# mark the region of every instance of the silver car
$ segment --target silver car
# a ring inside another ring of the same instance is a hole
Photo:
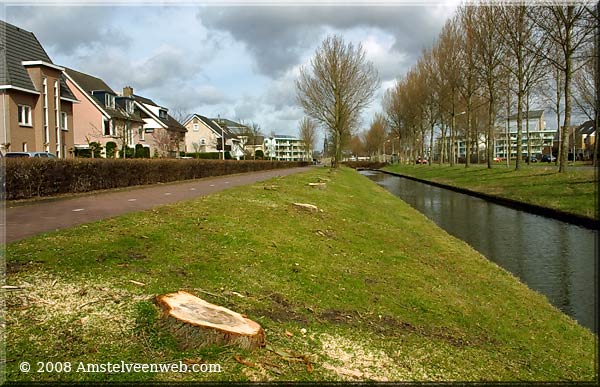
[[[57,156],[51,153],[47,152],[7,152],[4,156],[8,158],[40,158],[55,159],[58,157]]]

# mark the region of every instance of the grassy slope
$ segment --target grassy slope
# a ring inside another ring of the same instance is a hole
[[[430,166],[424,165],[397,165],[385,167],[386,170],[441,183],[506,198],[598,219],[595,203],[598,180],[592,168],[571,168],[564,173],[558,173],[556,167],[552,167],[539,165],[525,166],[519,171],[515,171],[513,166],[509,167],[497,165],[490,169],[485,166],[472,165],[469,169],[461,165],[453,167],[434,165]]]
[[[342,380],[365,379],[388,380],[594,380],[596,337],[548,304],[547,299],[523,286],[511,275],[485,259],[466,244],[449,236],[419,213],[351,169],[330,172],[320,169],[247,187],[239,187],[210,196],[32,238],[7,246],[8,284],[21,286],[23,290],[7,292],[7,379],[60,380]],[[250,353],[233,348],[212,347],[193,351],[179,351],[171,336],[156,325],[156,310],[150,300],[153,295],[185,288],[208,300],[246,314],[264,326],[270,347]],[[221,364],[222,374],[25,374],[18,372],[19,361],[115,362],[120,361],[150,363],[184,360]],[[282,358],[282,350],[308,356],[314,371],[309,372],[305,363]],[[315,203],[323,212],[311,214],[293,209],[291,202]],[[324,191],[305,185],[322,177],[331,179]],[[238,354],[256,366],[244,366],[233,359]],[[264,185],[277,184],[277,190],[264,190]],[[137,286],[128,280],[142,281],[147,286]]]

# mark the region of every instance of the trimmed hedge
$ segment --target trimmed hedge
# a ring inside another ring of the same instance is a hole
[[[189,159],[182,160],[172,159],[87,159],[47,160],[35,158],[4,158],[5,172],[5,200],[11,200],[50,196],[61,194],[87,192],[97,190],[161,183],[246,172],[274,169],[307,166],[307,162],[249,161],[199,160]]]
[[[383,167],[387,165],[388,164],[384,162],[362,161],[347,161],[342,163],[342,164],[354,169],[362,168],[363,169],[378,169]]]

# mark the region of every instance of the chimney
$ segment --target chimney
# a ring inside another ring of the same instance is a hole
[[[123,96],[128,97],[134,96],[133,95],[133,88],[129,86],[127,86],[123,88]]]

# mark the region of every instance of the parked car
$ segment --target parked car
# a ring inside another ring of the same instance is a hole
[[[428,160],[424,158],[419,157],[416,161],[416,164],[428,164]]]
[[[533,163],[539,162],[538,161],[537,157],[532,155],[531,158],[530,162]],[[528,156],[526,156],[522,159],[526,162],[528,161]]]
[[[57,156],[51,153],[47,152],[7,152],[4,157],[11,158],[44,158],[55,159],[58,157]]]
[[[551,162],[555,162],[557,158],[552,155],[543,155],[541,159],[541,162],[546,162],[550,163]]]

